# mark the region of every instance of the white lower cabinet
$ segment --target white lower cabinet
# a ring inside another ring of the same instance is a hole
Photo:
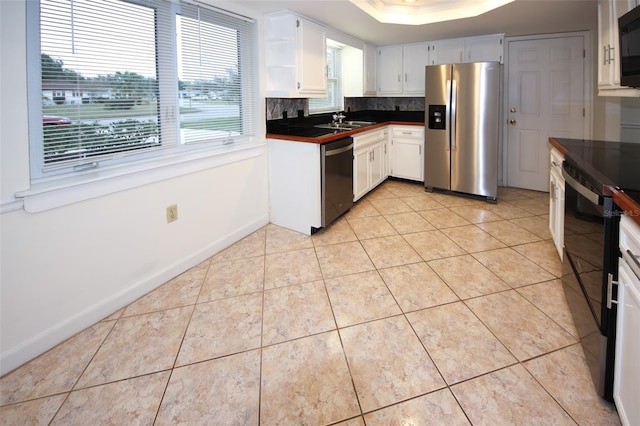
[[[378,185],[386,179],[388,175],[386,171],[387,133],[385,129],[379,129],[358,134],[353,137],[354,145],[354,201],[356,201]]]
[[[564,230],[564,216],[565,182],[562,173],[562,163],[565,157],[557,150],[551,147],[550,154],[550,162],[549,166],[550,172],[549,201],[549,229],[556,249],[561,259],[563,258]]]
[[[390,169],[389,174],[394,177],[418,181],[424,181],[424,128],[417,126],[406,126],[392,125],[390,130],[391,134],[390,165]]]
[[[623,255],[619,260],[617,325],[616,323],[616,351],[614,373],[614,399],[622,424],[626,426],[640,424],[640,405],[637,400],[640,393],[640,265],[640,227],[629,216],[623,215],[620,224],[620,251]]]

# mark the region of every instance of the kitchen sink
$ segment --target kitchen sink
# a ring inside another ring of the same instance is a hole
[[[313,127],[320,128],[330,129],[345,130],[351,130],[360,128],[376,124],[376,122],[364,121],[346,121],[342,123],[336,123],[318,124]]]

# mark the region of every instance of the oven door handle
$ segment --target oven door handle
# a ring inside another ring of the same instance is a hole
[[[580,194],[594,204],[598,205],[602,205],[601,196],[582,185],[570,175],[566,171],[563,166],[562,174],[566,182]]]

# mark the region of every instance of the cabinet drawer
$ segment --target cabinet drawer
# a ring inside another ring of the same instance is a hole
[[[354,146],[354,150],[362,148],[374,143],[382,141],[386,138],[386,132],[383,128],[378,130],[375,130],[358,134],[353,137]]]
[[[392,129],[392,137],[396,138],[399,137],[403,138],[407,138],[424,139],[424,128],[416,126],[404,126],[400,127],[394,126]]]

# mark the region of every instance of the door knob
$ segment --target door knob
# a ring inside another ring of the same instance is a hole
[[[517,112],[515,107],[511,107],[513,108],[510,108],[510,112],[512,113],[516,113]]]
[[[511,125],[515,125],[516,124],[516,120],[514,119],[510,119],[509,122]]]

